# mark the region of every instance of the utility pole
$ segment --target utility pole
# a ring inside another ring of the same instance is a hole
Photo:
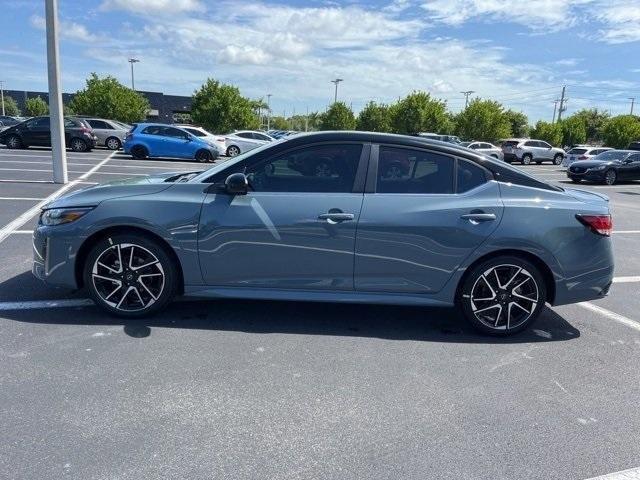
[[[4,117],[5,113],[4,94],[3,91],[3,84],[4,82],[0,80],[0,92],[2,108],[2,114]]]
[[[307,105],[306,109],[305,124],[305,132],[309,131],[308,130],[308,122],[309,110]]]
[[[63,106],[60,85],[59,51],[58,34],[58,20],[57,16],[58,4],[57,0],[45,0],[46,28],[48,75],[50,122],[53,170],[53,178],[55,183],[67,184],[68,179],[63,119]]]
[[[270,120],[271,114],[270,103],[270,99],[272,95],[271,93],[270,93],[266,95],[267,97],[267,111],[268,109],[267,116],[267,130],[270,130]]]
[[[135,58],[129,58],[128,61],[131,65],[131,86],[132,90],[135,90],[134,75],[134,63],[136,63],[140,62],[140,60]]]
[[[631,101],[630,115],[633,115],[635,99],[635,97],[628,97]],[[3,113],[4,115],[4,111],[3,109]]]
[[[566,110],[565,102],[568,100],[565,96],[566,90],[566,86],[567,85],[563,86],[562,91],[559,108],[558,111],[558,122],[560,122],[562,117],[562,113]]]
[[[465,97],[465,111],[468,105],[468,100],[470,95],[476,92],[474,91],[463,91],[459,93],[462,93]]]
[[[552,123],[553,124],[555,123],[557,108],[557,106],[560,100],[558,99],[556,99],[552,102],[554,103],[554,107]]]
[[[337,101],[338,84],[344,80],[340,78],[336,78],[335,80],[330,80],[332,81],[330,82],[335,84],[334,103],[338,102]]]

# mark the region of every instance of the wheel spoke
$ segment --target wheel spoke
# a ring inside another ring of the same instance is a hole
[[[92,274],[92,277],[95,278],[112,282],[113,283],[121,283],[121,281],[119,278],[115,278],[97,274]]]
[[[491,296],[492,300],[494,297],[495,299],[496,293],[494,289],[489,282],[487,277],[483,274],[481,277],[489,289],[490,289],[492,297]]]
[[[116,287],[110,294],[105,297],[105,300],[109,300],[114,294],[122,288],[122,284],[120,282]]]
[[[120,308],[125,299],[134,288],[135,287],[130,286],[125,292],[116,306],[116,308]]]
[[[497,327],[502,313],[503,309],[502,305],[498,305],[499,310],[495,320],[494,326]]]
[[[510,307],[513,306],[515,306],[526,312],[528,314],[530,314],[532,312],[518,303],[519,302],[514,301],[510,303]],[[535,307],[535,304],[534,305]]]
[[[144,283],[142,280],[142,277],[139,277],[138,281],[146,291],[152,298],[154,301],[158,299],[157,298],[149,289]]]
[[[505,289],[511,284],[511,282],[515,280],[515,279],[522,270],[519,266],[516,272],[507,282],[502,288],[506,288]]]
[[[497,308],[502,308],[500,304],[496,303],[492,305],[491,306],[476,310],[474,312],[476,315],[489,310]]]

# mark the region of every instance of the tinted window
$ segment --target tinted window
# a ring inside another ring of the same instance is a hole
[[[629,161],[636,162],[640,161],[640,154],[633,154],[629,156],[627,160]]]
[[[534,147],[538,146],[538,142],[532,141],[528,141],[524,143],[525,146],[530,147]]]
[[[205,137],[206,135],[207,134],[199,130],[191,128],[188,128],[184,127],[183,129],[192,134],[198,137]]]
[[[485,183],[486,179],[485,171],[480,167],[470,162],[459,160],[458,162],[457,177],[457,192],[461,193],[465,192]]]
[[[519,142],[517,141],[504,141],[502,144],[503,147],[515,147],[517,146]]]
[[[72,120],[69,119],[65,119],[64,122],[64,127],[67,128],[73,128],[77,127],[76,123]]]
[[[574,148],[567,152],[569,154],[584,154],[587,150],[588,149],[580,148]]]
[[[352,144],[346,145],[319,145],[293,151],[286,154],[247,166],[246,174],[253,189],[259,192],[352,192],[353,185],[362,149],[361,145]]]
[[[240,132],[242,133],[237,133],[236,136],[241,138],[252,139],[253,137],[252,133],[248,132]]]
[[[164,136],[172,137],[177,138],[183,138],[186,136],[186,132],[183,131],[179,129],[171,127],[162,127],[161,133],[160,134]]]
[[[33,128],[49,128],[50,126],[50,121],[49,117],[44,117],[34,120],[31,124],[30,122],[30,127]]]
[[[469,145],[468,148],[475,149],[476,149],[480,148],[480,144],[476,143],[473,143]]]
[[[263,134],[258,133],[254,133],[254,138],[259,140],[266,141],[270,141],[270,138],[267,136]]]
[[[145,128],[142,132],[143,134],[154,135],[159,135],[162,133],[160,133],[163,128],[164,127],[152,125]]]
[[[381,193],[411,193],[420,194],[453,193],[453,168],[454,162],[452,158],[430,152],[392,147],[380,147],[377,184],[376,192]]]
[[[538,141],[538,146],[542,148],[551,148],[551,145],[543,141]]]
[[[103,121],[99,120],[87,120],[87,122],[92,128],[99,129],[113,129],[110,125]]]

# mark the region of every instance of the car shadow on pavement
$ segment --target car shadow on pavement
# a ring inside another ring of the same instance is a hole
[[[1,312],[0,317],[28,323],[67,325],[122,325],[126,335],[136,338],[149,337],[155,328],[172,328],[269,334],[325,335],[437,342],[466,343],[530,343],[574,340],[580,336],[579,331],[551,309],[546,308],[534,326],[516,335],[500,338],[482,335],[473,330],[453,308],[435,308],[300,302],[230,300],[219,300],[175,302],[162,312],[149,318],[134,320],[121,319],[107,315],[96,307],[69,308],[58,308],[46,310],[18,310]]]

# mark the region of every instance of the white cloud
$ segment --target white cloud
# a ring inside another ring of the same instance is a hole
[[[61,37],[86,42],[93,42],[99,40],[100,36],[90,33],[89,30],[83,25],[75,22],[65,21],[59,21],[59,33]],[[44,18],[38,15],[32,15],[30,18],[30,22],[33,27],[44,31],[46,27],[46,23]]]
[[[170,15],[183,12],[201,11],[204,7],[199,0],[104,0],[100,7],[101,10],[123,10],[135,13],[148,14],[155,14]]]
[[[600,4],[598,9],[594,10],[594,17],[605,25],[599,32],[600,39],[608,43],[615,44],[640,41],[640,2],[637,0],[609,0]]]

